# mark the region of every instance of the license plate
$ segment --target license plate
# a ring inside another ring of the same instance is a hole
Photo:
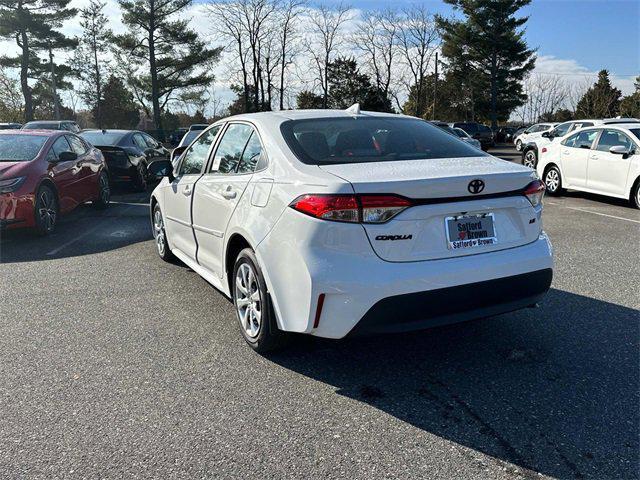
[[[491,213],[471,215],[463,215],[445,218],[445,227],[449,249],[464,249],[496,244],[497,240],[494,225],[494,215]]]

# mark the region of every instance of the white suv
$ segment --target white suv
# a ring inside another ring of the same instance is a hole
[[[167,160],[151,163],[148,171],[165,176],[151,195],[152,224],[158,253],[165,260],[175,255],[233,301],[243,337],[256,351],[265,351],[279,345],[288,331],[338,339],[352,333],[412,330],[503,313],[534,305],[548,291],[552,276],[552,249],[541,223],[543,185],[533,170],[492,157],[420,119],[397,115],[361,112],[357,106],[346,111],[318,110],[272,112],[242,115],[221,120],[202,132],[176,162],[175,173]]]
[[[529,142],[536,138],[539,138],[543,133],[548,131],[554,128],[556,124],[554,123],[539,123],[531,126],[526,129],[520,134],[514,138],[514,144],[517,151],[521,151],[524,146]]]

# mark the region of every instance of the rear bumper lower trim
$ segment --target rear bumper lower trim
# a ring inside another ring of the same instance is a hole
[[[549,289],[552,279],[552,269],[543,269],[524,274],[433,290],[400,295],[384,298],[371,307],[354,328],[349,335],[410,331],[422,329],[501,314],[527,307],[536,303]]]

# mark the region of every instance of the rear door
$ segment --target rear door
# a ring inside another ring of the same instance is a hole
[[[212,128],[201,135],[182,156],[177,169],[177,173],[174,180],[162,189],[164,205],[163,210],[165,221],[165,229],[172,249],[177,249],[192,260],[196,259],[197,245],[192,226],[191,210],[192,206],[192,194],[196,183],[200,178],[211,151],[218,129]]]
[[[597,129],[578,132],[564,140],[560,147],[560,165],[564,186],[577,188],[586,187],[587,172],[588,166],[588,158],[591,153],[591,148],[598,134]]]
[[[223,274],[223,250],[227,225],[245,191],[254,171],[255,163],[262,149],[259,137],[251,125],[244,123],[231,123],[225,130],[218,144],[209,170],[196,185],[193,202],[193,226],[198,245],[197,261],[221,278]]]
[[[616,146],[621,146],[631,151],[635,146],[631,139],[621,131],[614,129],[604,129],[598,139],[596,147],[591,151],[588,161],[588,169],[587,188],[610,195],[624,195],[630,166],[630,157],[623,158],[623,155],[610,153],[609,148]]]

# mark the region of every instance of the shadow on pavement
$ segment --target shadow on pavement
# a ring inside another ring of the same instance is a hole
[[[535,478],[534,472],[561,478],[637,478],[640,429],[639,393],[640,389],[639,338],[639,311],[556,289],[550,291],[541,308],[412,334],[348,340],[336,342],[305,338],[291,349],[271,356],[271,360],[291,370],[335,387],[336,393],[370,405],[425,431],[517,466],[525,477]],[[516,474],[512,466],[504,465],[506,470]]]
[[[149,211],[149,193],[130,193],[126,190],[115,190],[110,206],[104,210],[96,210],[89,204],[82,205],[61,218],[53,234],[41,238],[29,229],[19,229],[0,232],[0,263],[6,263],[47,260],[93,254],[116,249],[151,239],[152,235]]]

